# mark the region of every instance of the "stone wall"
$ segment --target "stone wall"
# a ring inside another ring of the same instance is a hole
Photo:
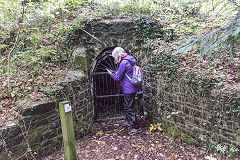
[[[234,112],[240,105],[240,93],[220,93],[212,81],[204,78],[200,83],[198,80],[189,81],[184,78],[184,76],[180,76],[169,82],[160,76],[155,80],[152,80],[153,86],[146,88],[148,109],[151,108],[152,118],[157,121],[161,121],[177,127],[195,139],[200,143],[203,142],[210,145],[214,143],[222,144],[226,144],[226,146],[232,146],[240,147],[240,117],[238,112]]]
[[[7,126],[0,129],[1,142],[0,145],[0,159],[5,159],[16,158],[25,154],[27,152],[31,158],[30,152],[32,154],[36,154],[37,157],[47,155],[57,150],[64,145],[62,143],[61,125],[58,106],[58,102],[64,100],[70,100],[73,106],[73,111],[75,135],[76,139],[88,134],[91,130],[92,125],[93,121],[93,115],[90,91],[89,88],[88,78],[79,70],[75,71],[70,71],[67,75],[66,79],[62,82],[57,87],[47,88],[42,89],[51,99],[47,98],[42,99],[36,102],[31,102],[30,100],[26,100],[20,104],[19,104],[21,112],[21,118],[18,120],[9,122]]]

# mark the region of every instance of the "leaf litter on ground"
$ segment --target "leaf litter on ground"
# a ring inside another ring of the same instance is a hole
[[[211,153],[204,150],[200,147],[189,145],[176,138],[168,137],[166,133],[157,131],[153,132],[149,132],[149,124],[145,122],[141,123],[143,131],[143,133],[132,136],[127,136],[127,129],[121,132],[117,132],[121,129],[120,125],[123,121],[111,121],[107,123],[103,122],[95,123],[91,134],[84,137],[77,141],[76,149],[77,151],[77,158],[85,160],[93,160],[127,159],[125,160],[134,159],[144,160],[161,159],[175,160],[194,159],[206,159]],[[63,147],[60,151],[49,156],[43,157],[42,160],[53,160],[64,159]],[[219,154],[211,155],[219,160],[224,160],[225,157]],[[97,136],[96,137],[96,133],[99,132],[99,127],[105,135]]]

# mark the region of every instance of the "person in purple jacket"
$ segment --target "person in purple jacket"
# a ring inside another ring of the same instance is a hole
[[[139,122],[136,116],[136,113],[134,109],[135,101],[135,95],[139,88],[133,85],[125,74],[127,74],[131,79],[132,77],[133,71],[133,67],[136,62],[135,58],[132,56],[127,54],[124,49],[120,47],[117,47],[113,50],[112,55],[116,61],[114,62],[119,64],[119,66],[118,70],[116,73],[112,73],[109,69],[108,72],[113,79],[121,82],[122,89],[124,94],[124,110],[126,117],[125,122],[121,125],[124,127],[131,127],[131,130],[127,134],[132,135],[143,132],[142,131]]]

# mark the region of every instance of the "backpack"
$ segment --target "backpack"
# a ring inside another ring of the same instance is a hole
[[[125,74],[130,81],[134,86],[141,86],[141,85],[143,81],[143,72],[141,68],[142,67],[140,67],[135,64],[133,67],[133,74],[131,79],[125,72]]]

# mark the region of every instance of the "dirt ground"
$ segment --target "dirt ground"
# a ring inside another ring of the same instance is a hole
[[[142,125],[143,133],[132,136],[127,135],[127,129],[121,128],[121,121],[110,121],[108,122],[94,123],[93,131],[91,135],[83,137],[82,139],[77,142],[77,153],[78,159],[83,160],[122,160],[120,159],[131,160],[135,159],[140,160],[201,160],[208,159],[215,160],[214,158],[218,159],[216,160],[226,159],[221,156],[217,154],[211,156],[211,153],[204,151],[201,147],[197,147],[184,143],[179,139],[175,139],[170,137],[163,132],[156,131],[151,133],[149,130],[149,124],[143,123]],[[59,152],[46,157],[42,158],[42,160],[63,160],[64,158],[63,148]]]

